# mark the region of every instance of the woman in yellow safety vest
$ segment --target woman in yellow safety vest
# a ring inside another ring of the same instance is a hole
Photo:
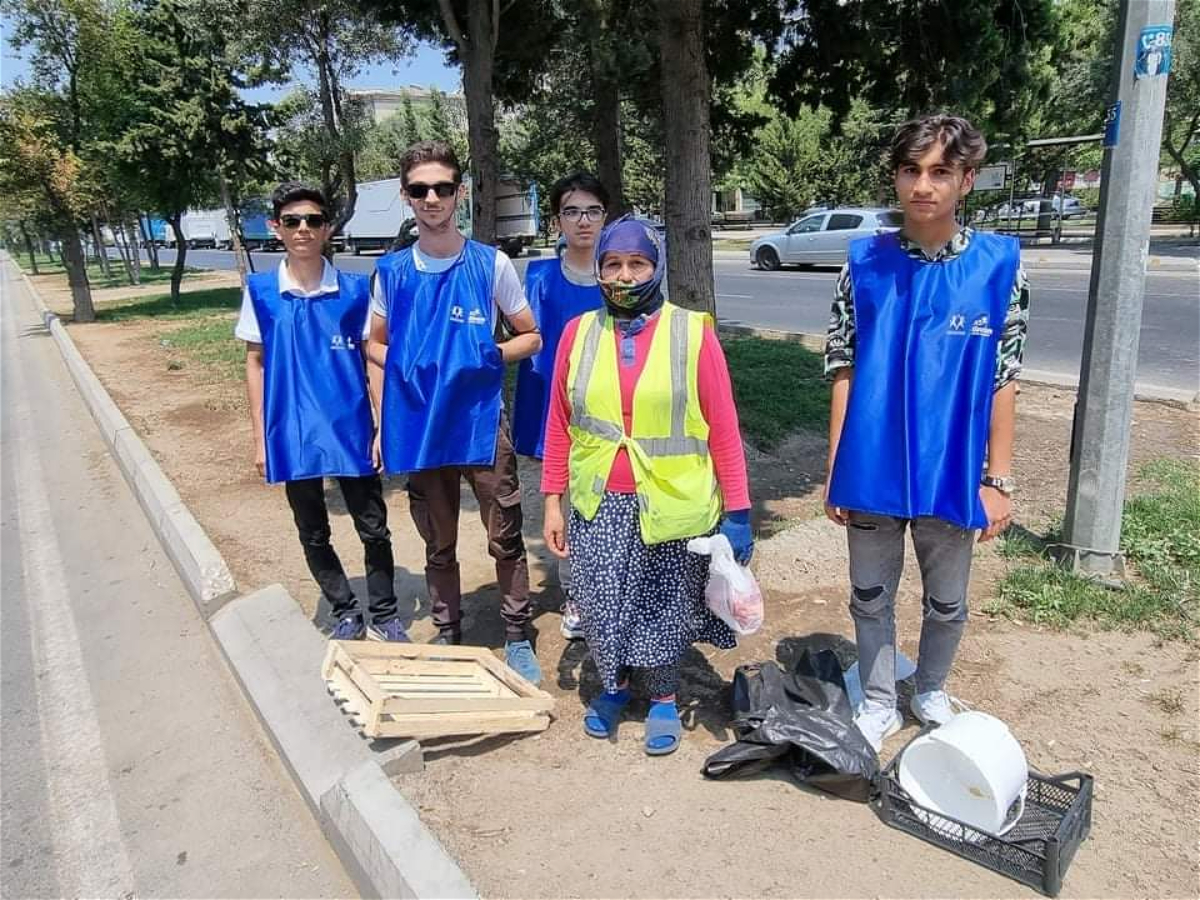
[[[728,537],[740,562],[748,562],[753,550],[745,460],[727,366],[709,316],[666,303],[661,290],[666,257],[658,232],[644,222],[627,216],[606,227],[597,243],[596,270],[606,305],[569,322],[557,352],[546,432],[542,490],[545,495],[544,537],[553,554],[572,559],[572,595],[605,690],[585,709],[584,731],[597,738],[613,738],[628,700],[631,669],[642,671],[651,700],[643,743],[649,755],[665,755],[677,749],[682,732],[676,702],[682,655],[693,642],[706,641],[725,649],[735,645],[735,634],[703,604],[709,559],[686,551],[687,539],[719,530]],[[561,499],[569,485],[569,523],[564,520]]]

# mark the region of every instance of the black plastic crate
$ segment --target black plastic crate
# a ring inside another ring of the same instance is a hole
[[[899,784],[897,769],[901,753],[892,760],[881,775],[878,810],[885,823],[999,873],[1028,885],[1048,896],[1058,896],[1066,872],[1077,850],[1090,831],[1093,793],[1092,775],[1077,772],[1050,777],[1030,770],[1024,811],[1020,819],[1003,837],[997,837],[916,804]]]

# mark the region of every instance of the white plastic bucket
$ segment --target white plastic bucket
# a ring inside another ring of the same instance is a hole
[[[916,739],[903,751],[898,768],[900,786],[918,804],[993,835],[1002,835],[1020,819],[1028,776],[1028,766],[1022,748],[1002,721],[983,712],[967,711],[957,715],[947,723]],[[1015,802],[1017,806],[1016,814],[1008,815]]]

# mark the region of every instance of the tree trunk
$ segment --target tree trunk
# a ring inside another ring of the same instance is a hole
[[[73,321],[80,323],[89,323],[95,321],[95,312],[86,270],[86,259],[78,231],[73,224],[62,234],[62,246],[64,262],[71,290],[73,307]]]
[[[91,218],[92,231],[96,249],[96,255],[101,269],[106,278],[111,278],[112,275],[111,268],[107,255],[98,218],[93,214]]]
[[[609,28],[607,4],[602,0],[590,0],[589,11],[593,26],[590,32],[589,50],[592,81],[595,103],[592,138],[597,160],[597,177],[609,193],[608,221],[612,221],[630,210],[624,194],[621,140],[620,92]]]
[[[333,65],[330,50],[331,37],[328,16],[322,13],[319,18],[321,31],[319,47],[314,60],[318,78],[318,93],[321,104],[324,126],[331,143],[336,146],[342,144],[341,93],[342,88]],[[346,148],[338,155],[339,181],[347,187],[345,200],[338,200],[329,175],[325,179],[326,195],[329,202],[334,204],[334,215],[330,233],[331,237],[338,234],[353,215],[357,198],[356,168],[353,149]],[[326,246],[325,253],[332,258],[332,246]]]
[[[463,79],[468,115],[468,132],[472,186],[471,190],[472,238],[491,245],[496,239],[497,188],[499,179],[493,98],[494,44],[499,22],[492,22],[493,0],[470,0],[467,19],[468,31],[465,38],[455,25],[451,32],[458,31],[459,56],[463,63]]]
[[[150,260],[152,271],[156,272],[160,271],[160,264],[158,254],[158,247],[147,225],[147,217],[139,213],[138,218],[138,224],[146,245],[148,259]]]
[[[679,306],[715,314],[711,228],[710,89],[703,39],[703,0],[658,0],[665,154],[665,217],[668,239],[668,278],[671,300]]]
[[[218,171],[218,182],[222,203],[224,207],[231,238],[232,249],[239,275],[241,286],[245,289],[247,281],[247,272],[244,248],[241,238],[241,228],[239,218],[231,197],[226,176],[223,172]]]
[[[138,285],[138,280],[131,257],[127,240],[125,239],[124,226],[119,217],[113,218],[106,204],[104,204],[104,210],[105,218],[110,224],[114,239],[114,245],[117,249],[128,280],[131,285]]]
[[[183,276],[187,245],[181,226],[181,219],[182,213],[175,213],[168,217],[167,221],[171,228],[175,238],[176,248],[176,256],[171,275],[171,301],[173,306],[178,306],[180,295],[180,287]]]
[[[32,274],[36,275],[40,274],[37,263],[34,245],[25,223],[23,219],[19,223],[19,228],[25,244],[29,258]]]
[[[138,233],[136,223],[133,218],[129,217],[121,225],[123,235],[126,245],[130,250],[136,283],[140,283],[142,267],[140,249],[137,238]]]

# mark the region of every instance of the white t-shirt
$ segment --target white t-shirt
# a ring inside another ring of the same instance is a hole
[[[285,258],[280,263],[278,269],[279,289],[281,294],[287,293],[297,297],[308,298],[339,292],[337,270],[325,259],[320,283],[314,291],[307,291],[291,278]],[[244,290],[241,308],[235,330],[235,337],[253,343],[262,343],[262,336],[248,288]],[[364,341],[370,336],[370,316],[366,316],[362,337]]]
[[[523,286],[510,259],[504,252],[497,249],[494,266],[493,293],[494,307],[508,319],[529,307]],[[416,243],[412,247],[414,265],[418,271],[433,273],[446,271],[456,262],[461,254],[451,257],[432,257],[422,252]],[[377,279],[373,279],[372,311],[385,319],[388,314],[387,303]]]
[[[598,284],[594,271],[590,270],[586,271],[579,271],[568,264],[565,254],[560,260],[561,271],[566,281],[572,284],[579,286],[592,287]]]

